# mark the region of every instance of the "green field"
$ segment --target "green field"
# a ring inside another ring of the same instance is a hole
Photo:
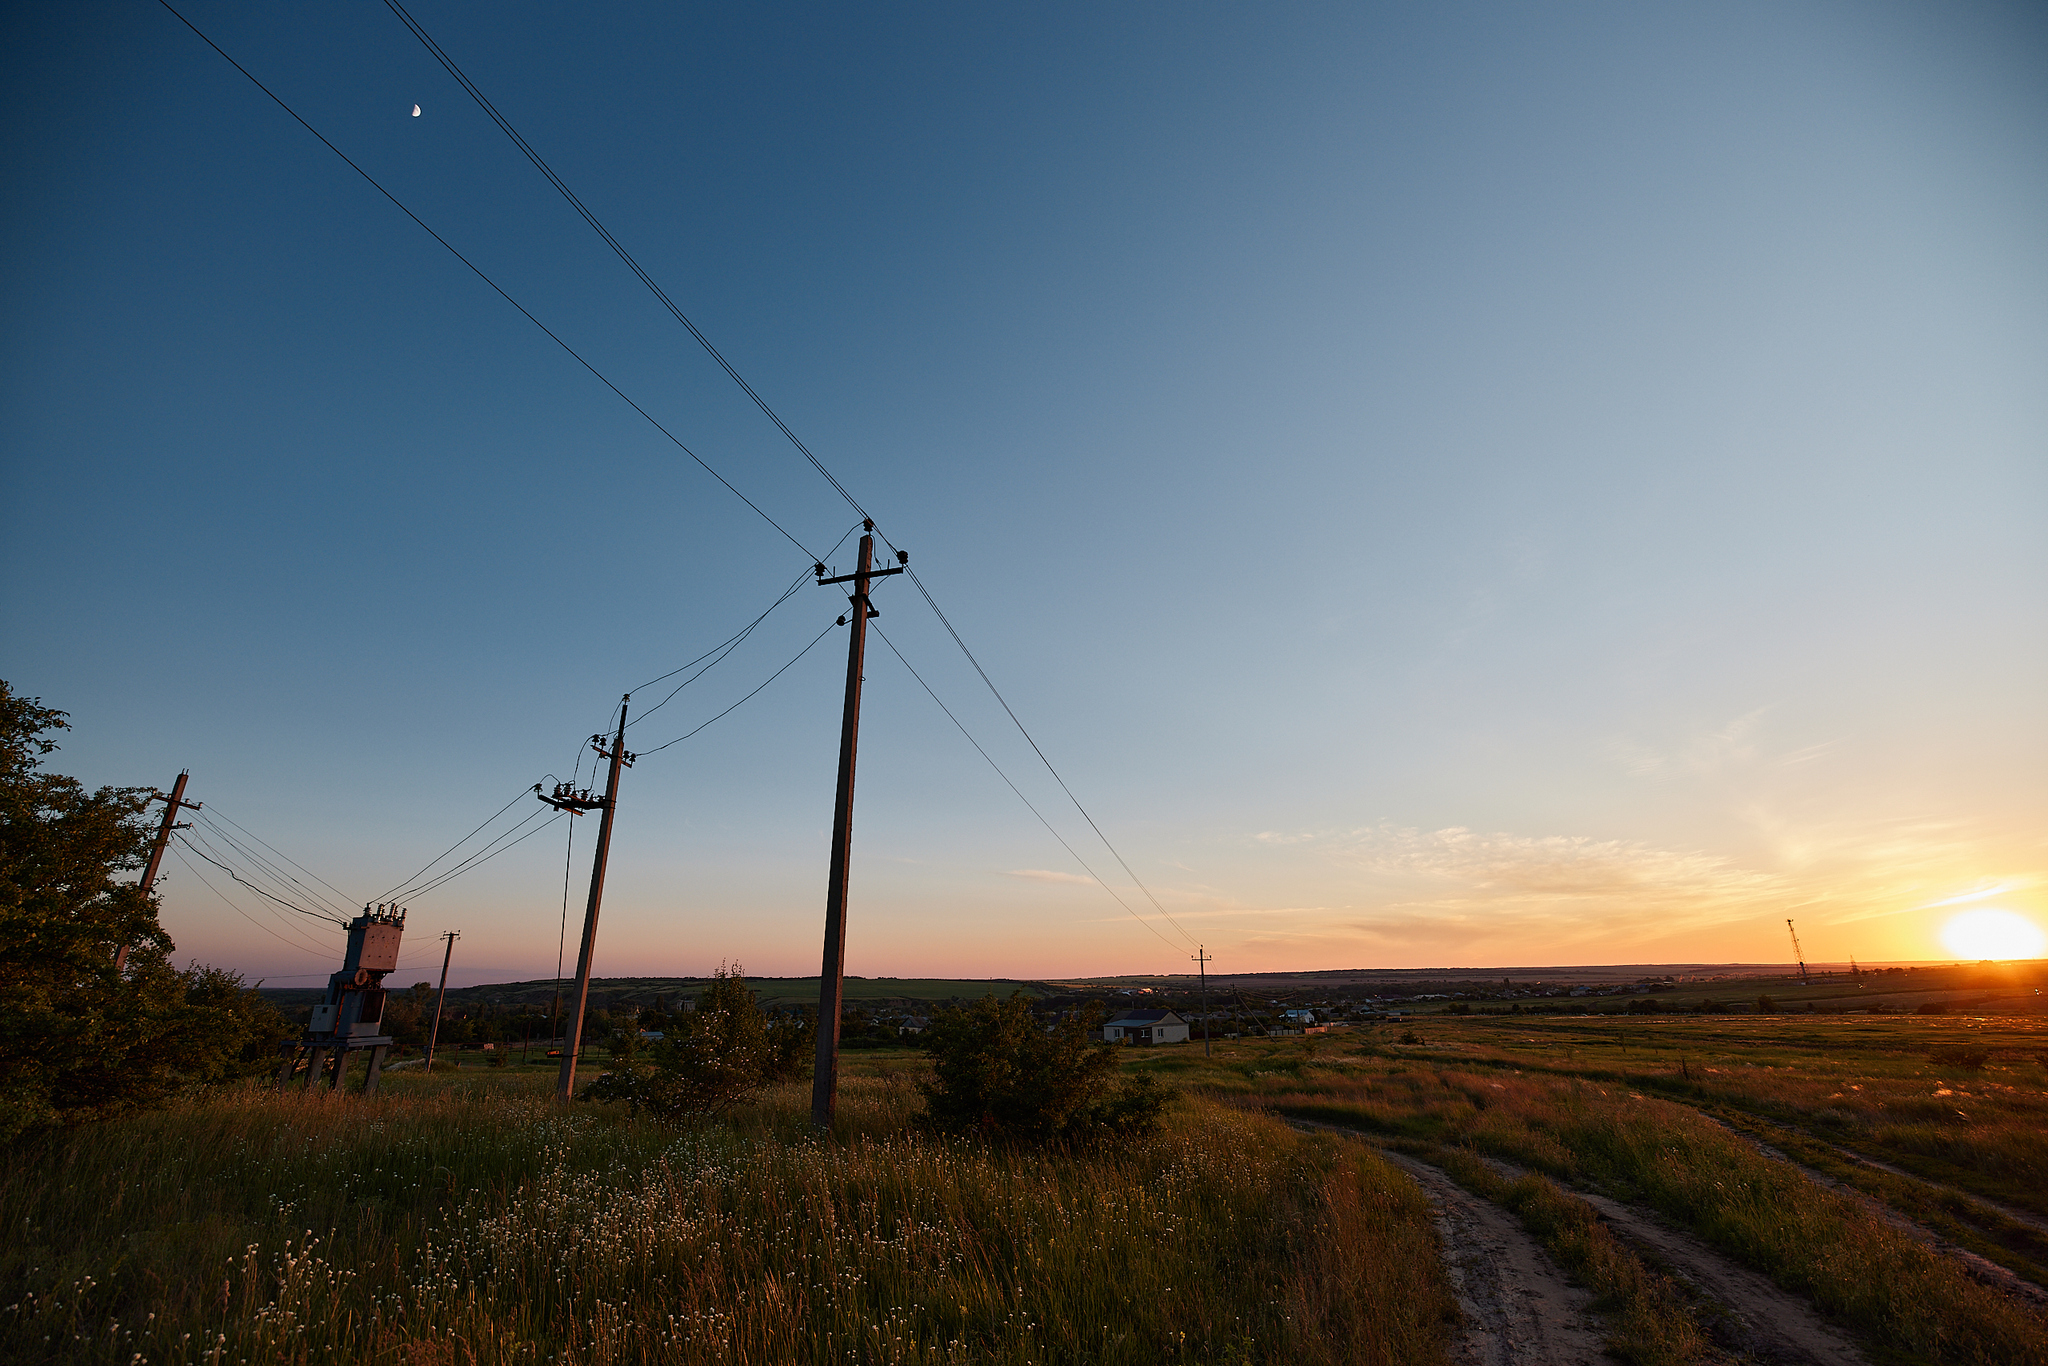
[[[1041,982],[1000,979],[912,979],[847,977],[844,982],[845,999],[851,1004],[894,1002],[929,1003],[977,999],[992,992],[1005,997],[1018,990],[1036,999],[1052,994],[1053,989]],[[703,977],[597,978],[590,983],[593,1004],[648,1006],[661,999],[672,1003],[699,994],[712,979]],[[549,1008],[558,991],[567,991],[572,984],[549,979],[448,989],[449,1009],[479,1006]],[[764,1007],[817,1006],[818,978],[747,978]],[[283,1009],[307,1008],[322,999],[324,988],[263,988],[263,994]]]
[[[1312,1035],[1129,1051],[1123,1063],[1179,1090],[1164,1136],[1098,1153],[1043,1152],[926,1135],[916,1124],[924,1057],[908,1050],[848,1055],[840,1123],[828,1142],[807,1130],[805,1085],[784,1086],[722,1119],[671,1129],[588,1104],[557,1108],[540,1067],[392,1073],[378,1098],[243,1088],[185,1100],[167,1110],[23,1142],[0,1183],[0,1355],[10,1361],[199,1362],[1447,1362],[1460,1328],[1444,1250],[1422,1189],[1377,1150],[1423,1160],[1512,1216],[1588,1289],[1610,1353],[1643,1366],[1734,1362],[1717,1305],[1598,1216],[1594,1196],[1652,1213],[1818,1310],[1881,1364],[2048,1361],[2044,1316],[1888,1217],[1902,1215],[2033,1283],[2048,1275],[2048,1021],[2025,1018],[1803,1016],[1767,1017],[1443,1016]]]

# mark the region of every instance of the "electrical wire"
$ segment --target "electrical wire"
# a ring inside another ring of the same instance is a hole
[[[872,521],[865,509],[668,296],[420,25],[394,0],[385,0],[389,7],[626,264],[832,487],[865,520]],[[487,285],[743,503],[817,563],[821,559],[664,426],[416,214],[166,0],[161,5]],[[914,571],[909,576],[950,635],[1066,795],[1148,901],[1191,945],[1196,942],[1149,890],[1072,791],[1000,693]],[[896,548],[885,532],[884,543]]]
[[[515,796],[485,821],[409,877],[374,898],[378,902],[390,901],[396,892],[421,878],[426,872],[465,844],[477,834],[501,816],[521,799],[533,790],[531,786],[523,786]]]
[[[816,636],[800,651],[753,690],[727,708],[682,736],[643,752],[639,757],[650,755],[692,737],[740,707],[764,690],[785,672],[807,654],[839,623],[835,622],[827,627]]]
[[[277,904],[286,906],[300,913],[341,922],[346,916],[339,917],[324,903],[317,902],[310,908],[292,899],[292,888],[273,874],[259,862],[250,861],[244,870],[259,878],[271,878],[287,895],[281,896],[234,872],[230,865],[237,858],[248,860],[248,853],[242,846],[223,836],[227,851],[221,850],[194,827],[178,831],[180,838],[196,853],[228,871],[239,881]],[[298,922],[280,921],[291,925]]]
[[[258,920],[219,890],[184,857],[184,852],[174,847],[171,852],[195,878],[218,898],[255,927],[297,951],[309,953],[321,958],[332,958],[332,949],[320,948],[292,939]]]
[[[389,201],[473,273],[678,448],[811,559],[817,558],[792,534],[637,403],[562,338],[541,321],[346,154],[338,148],[273,91],[238,62],[166,0],[158,0],[161,5]]]
[[[397,0],[385,0],[388,7],[506,135],[678,322],[682,324],[704,349],[831,486],[865,520],[871,520],[864,508],[687,316],[451,58]]]
[[[194,818],[248,864],[249,868],[288,892],[303,893],[307,899],[321,910],[346,916],[353,913],[352,907],[335,905],[331,899],[303,884],[249,848],[212,821],[205,812],[198,812]]]
[[[794,581],[758,616],[739,632],[725,642],[686,664],[632,690],[636,692],[706,660],[711,660],[673,689],[661,700],[627,722],[627,729],[641,722],[670,701],[684,688],[729,656],[776,608],[796,594],[809,574],[808,569]]]
[[[511,835],[537,816],[546,814],[546,808],[539,808],[476,854],[418,887],[400,893],[399,899],[409,902],[429,893],[464,873],[468,872],[552,825],[566,814],[559,811],[517,839],[508,839]]]
[[[353,906],[355,900],[344,892],[272,846],[241,825],[217,810],[213,810],[209,813],[215,815],[268,850],[308,875],[341,898],[345,904]]]
[[[1074,794],[994,684],[917,574],[905,565],[907,574],[949,635],[1051,775],[1097,836],[1155,908],[1193,948],[1199,943],[1164,907],[1141,880]]]
[[[286,908],[307,916],[339,925],[345,925],[345,922],[325,913],[308,910],[276,896],[241,877],[234,869],[202,852],[198,845],[188,842],[186,836],[181,833],[179,838],[194,854],[228,874],[231,879]]]
[[[872,627],[885,644],[980,755],[1049,832],[1089,875],[1091,879],[1115,900],[1135,919],[1176,952],[1181,948],[1131,906],[1099,876],[1023,793],[946,705],[879,627]]]

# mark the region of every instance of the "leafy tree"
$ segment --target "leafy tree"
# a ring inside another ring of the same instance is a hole
[[[174,945],[157,921],[157,899],[118,877],[141,869],[152,833],[146,811],[151,789],[102,787],[90,793],[74,778],[43,772],[42,760],[58,748],[50,734],[70,728],[65,713],[17,696],[0,680],[0,1140],[33,1128],[110,1116],[155,1103],[184,1086],[225,1079],[246,1069],[282,1033],[280,1016],[231,974],[203,968],[178,973],[167,962]],[[124,969],[114,965],[123,945],[130,949]]]
[[[977,1134],[991,1139],[1082,1146],[1109,1139],[1141,1137],[1157,1130],[1168,1095],[1151,1076],[1121,1077],[1119,1049],[1088,1037],[1101,1021],[1099,1008],[1066,1015],[1049,1030],[1032,1015],[1027,998],[1020,991],[1004,1001],[990,995],[967,1006],[939,1011],[920,1039],[933,1058],[933,1078],[919,1085],[926,1102],[925,1123],[936,1130]]]
[[[787,1026],[773,1026],[761,1010],[738,965],[720,967],[699,998],[697,1010],[680,1017],[662,1040],[628,1053],[581,1091],[581,1099],[625,1102],[635,1113],[644,1109],[659,1118],[674,1120],[723,1112],[747,1100],[778,1077],[788,1057]],[[651,1058],[651,1068],[638,1063],[638,1056]]]

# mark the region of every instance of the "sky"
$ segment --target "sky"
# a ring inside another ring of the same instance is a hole
[[[411,13],[902,550],[1003,701],[904,576],[877,587],[862,718],[846,970],[868,976],[1099,974],[1280,969],[1789,960],[1792,917],[1811,961],[1941,959],[1953,916],[2003,910],[2016,953],[2048,914],[2048,18],[2029,4],[539,6],[416,0]],[[202,811],[166,860],[162,914],[180,958],[313,986],[339,962],[332,913],[407,892],[405,975],[429,976],[450,929],[458,984],[573,972],[596,817],[544,823],[532,784],[591,780],[588,739],[633,700],[595,967],[599,975],[817,971],[847,640],[844,591],[809,583],[813,559],[850,570],[858,514],[590,230],[384,4],[283,7],[180,0],[183,15],[629,398],[631,407],[160,5],[127,0],[6,11],[0,678],[73,718],[53,767],[92,784],[166,787],[183,767]],[[741,646],[671,699],[654,680],[730,638],[796,585]],[[536,811],[498,854],[431,890],[412,890]]]

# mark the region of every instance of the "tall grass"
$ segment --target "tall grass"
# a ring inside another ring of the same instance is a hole
[[[21,1361],[302,1362],[354,1359],[424,1362],[1425,1362],[1441,1359],[1452,1309],[1420,1192],[1378,1159],[1209,1102],[1187,1103],[1164,1139],[1092,1157],[994,1149],[921,1136],[908,1125],[914,1093],[902,1075],[847,1079],[842,1133],[825,1143],[807,1133],[793,1088],[726,1122],[681,1132],[546,1102],[532,1078],[393,1078],[380,1099],[244,1093],[49,1140],[0,1179],[1,1356]]]
[[[1821,1308],[1873,1341],[1908,1350],[1926,1361],[1991,1366],[2020,1361],[2048,1361],[2048,1330],[2041,1321],[1844,1195],[1823,1188],[1687,1107],[1593,1083],[1356,1060],[1342,1070],[1295,1069],[1296,1076],[1270,1072],[1243,1097],[1278,1111],[1436,1143],[1468,1146],[1563,1180],[1598,1185],[1618,1197],[1653,1207],[1786,1287],[1810,1294]]]

